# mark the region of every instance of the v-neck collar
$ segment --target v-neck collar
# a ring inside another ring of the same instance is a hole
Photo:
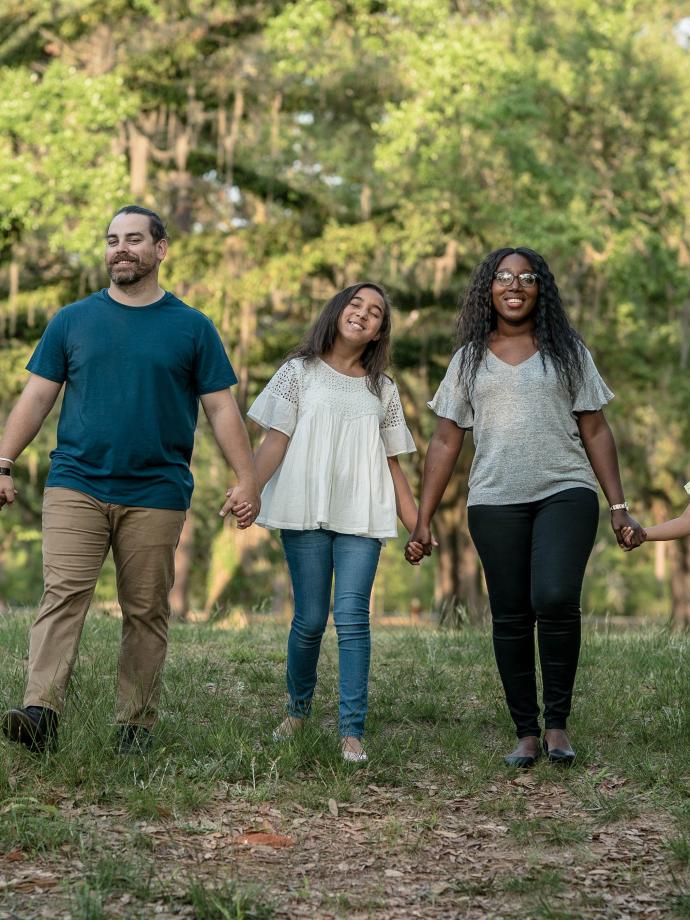
[[[497,356],[490,347],[486,347],[489,353],[496,361],[505,366],[516,369],[522,367],[534,359],[535,356],[540,355],[538,350],[528,357],[516,364],[512,364]]]

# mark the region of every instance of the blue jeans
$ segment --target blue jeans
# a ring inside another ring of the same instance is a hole
[[[341,736],[363,736],[368,696],[368,677],[371,647],[369,617],[370,597],[382,544],[377,539],[337,533],[327,530],[282,530],[281,534],[293,588],[295,610],[288,641],[287,670],[288,712],[292,717],[303,718],[308,716],[317,679],[317,666],[322,638],[328,619],[333,578],[335,572],[334,606],[333,611],[339,650],[339,731]]]

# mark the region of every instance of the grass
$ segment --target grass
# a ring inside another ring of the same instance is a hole
[[[269,738],[283,711],[286,626],[261,623],[239,632],[225,632],[206,625],[173,626],[155,750],[145,757],[117,757],[113,752],[114,683],[120,623],[103,616],[89,617],[55,755],[37,757],[3,742],[0,747],[0,875],[3,856],[19,850],[25,865],[60,866],[65,914],[83,920],[116,917],[123,897],[130,917],[173,916],[179,909],[196,918],[262,918],[299,903],[313,915],[386,914],[386,869],[400,870],[402,880],[423,866],[439,875],[434,885],[419,882],[415,903],[480,903],[490,912],[547,918],[609,916],[596,907],[608,881],[577,902],[566,898],[575,869],[585,874],[605,858],[598,837],[618,834],[651,816],[658,825],[666,899],[678,916],[687,916],[690,801],[690,718],[687,689],[690,649],[688,638],[659,629],[619,634],[586,630],[571,727],[579,760],[569,772],[541,761],[528,776],[504,768],[501,756],[512,747],[513,735],[486,632],[375,628],[367,741],[370,763],[360,769],[342,763],[337,736],[337,650],[331,629],[324,641],[312,721],[293,743],[277,746]],[[279,851],[266,865],[237,855],[228,842],[241,821],[295,835],[303,843],[313,833],[333,833],[316,859],[293,851]],[[25,615],[0,616],[0,708],[15,705],[22,697],[29,622]],[[17,916],[31,916],[27,894],[10,891],[3,896]],[[562,872],[556,863],[567,850],[569,870]],[[472,857],[484,860],[482,871],[472,871]],[[329,800],[337,802],[340,818],[330,815]],[[352,852],[369,863],[358,870]],[[221,837],[218,851],[203,848]],[[358,847],[346,849],[350,831]]]
[[[192,906],[194,920],[269,920],[274,914],[271,905],[264,900],[259,891],[238,888],[234,883],[228,883],[216,888],[208,888],[196,881],[190,884],[183,900]]]

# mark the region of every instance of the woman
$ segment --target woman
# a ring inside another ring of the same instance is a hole
[[[595,539],[599,514],[595,476],[607,499],[618,544],[626,550],[622,528],[631,527],[631,545],[639,545],[642,529],[628,514],[619,474],[616,445],[601,408],[612,398],[581,339],[567,319],[553,275],[542,255],[525,248],[503,248],[490,253],[474,272],[457,320],[459,347],[430,406],[440,418],[427,455],[417,524],[406,548],[406,558],[414,564],[431,551],[430,524],[460,453],[466,430],[473,429],[476,451],[469,478],[468,525],[484,569],[492,612],[494,650],[507,701],[519,742],[505,760],[509,766],[532,766],[541,752],[534,651],[534,627],[536,622],[543,682],[544,724],[543,748],[550,761],[568,763],[576,758],[566,731],[580,647],[580,593],[586,565]]]

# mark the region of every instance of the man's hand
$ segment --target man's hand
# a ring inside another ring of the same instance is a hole
[[[4,507],[7,504],[12,504],[18,492],[14,487],[12,476],[0,476],[0,508]]]
[[[227,499],[219,513],[222,518],[230,511],[237,519],[237,525],[239,529],[245,529],[252,525],[260,510],[261,504],[259,493],[255,482],[250,484],[238,483],[234,488],[227,490],[226,495]]]

